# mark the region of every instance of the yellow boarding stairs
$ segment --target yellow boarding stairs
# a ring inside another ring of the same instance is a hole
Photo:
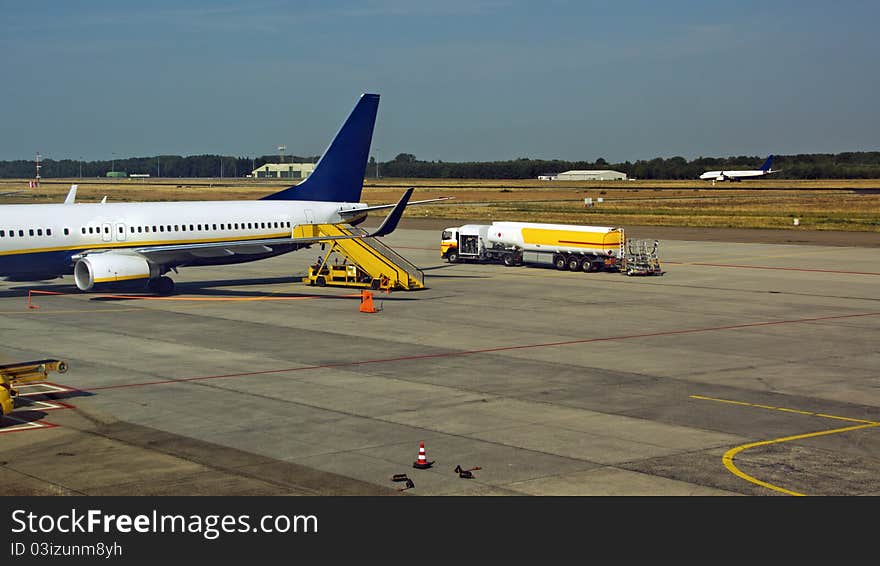
[[[16,387],[26,383],[47,379],[49,371],[64,373],[68,370],[68,364],[63,361],[52,359],[38,360],[0,365],[0,416],[10,414],[14,408],[14,398],[18,395]]]
[[[328,240],[329,248],[322,259],[309,267],[308,275],[303,278],[303,282],[322,287],[326,285],[367,288],[375,290],[413,290],[425,288],[423,271],[376,238],[363,237],[337,240]],[[351,225],[319,224],[297,225],[293,231],[293,237],[309,237],[358,235],[365,236],[368,232]],[[334,252],[344,258],[342,264],[330,264],[328,260]]]

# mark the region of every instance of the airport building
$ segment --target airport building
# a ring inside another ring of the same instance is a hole
[[[304,179],[308,177],[314,170],[316,165],[315,163],[267,163],[255,169],[251,172],[251,177],[258,178],[271,178]]]
[[[538,179],[547,180],[556,180],[561,181],[578,180],[626,180],[628,176],[624,173],[612,170],[571,170],[552,176],[542,176]]]

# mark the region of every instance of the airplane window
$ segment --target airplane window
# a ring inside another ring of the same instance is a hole
[[[118,232],[121,234],[125,233],[124,232],[124,228],[123,226],[119,226],[118,228]]]
[[[234,226],[235,229],[238,229],[239,228],[239,224],[237,223],[235,223]]]
[[[139,226],[138,225],[137,230],[138,233],[142,233],[142,228],[143,227]]]
[[[31,237],[34,236],[34,231],[33,229],[29,229],[29,234]]]
[[[217,230],[217,224],[213,224],[213,230]],[[222,229],[222,224],[221,227]]]
[[[174,225],[174,230],[175,232],[179,230],[179,226],[178,225]]]
[[[86,228],[84,227],[81,228],[81,233],[84,234],[86,233]]]
[[[5,236],[5,232],[4,230],[0,230],[0,237],[4,237]]]
[[[159,227],[159,231],[162,232],[164,232],[164,226],[160,225]]]
[[[130,228],[130,233],[135,233],[135,228],[136,227],[132,226]]]
[[[19,232],[19,237],[24,237],[24,230],[20,229]]]
[[[65,236],[68,236],[70,233],[69,228],[64,228],[63,232]]]
[[[104,228],[104,232],[105,234],[109,234],[110,230],[108,226],[105,226]]]
[[[189,225],[189,227],[190,231],[194,231],[194,227],[193,225]]]
[[[37,229],[37,234],[38,236],[42,236],[43,234],[43,230],[41,229]]]

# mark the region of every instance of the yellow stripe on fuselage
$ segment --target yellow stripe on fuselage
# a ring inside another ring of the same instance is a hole
[[[290,232],[247,236],[231,238],[218,238],[175,240],[137,241],[128,240],[124,241],[105,241],[88,243],[84,242],[77,245],[42,248],[31,248],[15,250],[0,251],[0,256],[27,254],[86,249],[126,248],[156,246],[208,243],[233,242],[248,240],[255,240],[290,237]]]

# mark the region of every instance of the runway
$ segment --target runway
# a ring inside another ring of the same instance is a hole
[[[81,294],[69,278],[41,284],[0,282],[0,326],[3,362],[55,357],[70,362],[69,372],[51,377],[52,382],[78,391],[42,397],[63,407],[18,412],[0,428],[0,475],[14,494],[435,495],[674,495],[679,496],[880,495],[880,248],[661,240],[663,276],[630,277],[617,273],[571,273],[542,268],[444,263],[439,256],[439,231],[401,228],[384,241],[425,271],[426,290],[373,295],[379,312],[361,313],[359,289],[309,287],[300,282],[318,248],[249,264],[181,269],[175,296]],[[413,469],[421,441],[432,468]],[[389,478],[404,473],[414,482],[409,490]],[[4,433],[21,422],[45,425]],[[469,480],[454,472],[455,466],[474,470]]]

